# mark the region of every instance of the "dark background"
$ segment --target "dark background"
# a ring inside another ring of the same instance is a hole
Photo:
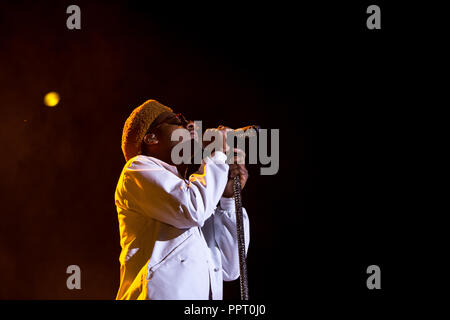
[[[280,129],[280,169],[276,176],[260,176],[258,167],[249,166],[250,178],[242,198],[251,218],[251,242],[248,257],[250,296],[254,299],[302,298],[302,302],[327,298],[371,302],[401,293],[407,278],[404,266],[411,262],[409,253],[415,245],[407,235],[404,185],[413,181],[402,155],[409,145],[410,105],[406,101],[416,89],[418,39],[424,40],[423,29],[404,20],[410,15],[408,7],[377,1],[382,11],[382,30],[368,31],[365,26],[369,2],[346,4],[336,2],[311,4],[224,2],[182,5],[174,3],[96,1],[2,2],[0,13],[1,182],[2,210],[0,229],[0,299],[114,299],[119,283],[119,235],[113,192],[124,163],[120,143],[123,123],[132,110],[152,97],[195,120],[204,120],[204,127],[222,124],[235,127],[251,124]],[[372,264],[380,265],[382,272],[382,291],[374,292],[366,289],[366,267]],[[67,290],[65,269],[72,264],[80,265],[82,274],[82,290]],[[67,30],[65,9],[72,3],[81,7],[81,30]],[[48,91],[57,91],[62,97],[56,108],[44,107],[43,98]],[[228,299],[239,299],[239,281],[225,284],[224,297]]]

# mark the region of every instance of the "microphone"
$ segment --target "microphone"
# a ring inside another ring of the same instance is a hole
[[[256,136],[260,128],[258,125],[250,125],[248,126],[232,130],[234,131],[234,136],[236,136],[238,138],[248,138]]]

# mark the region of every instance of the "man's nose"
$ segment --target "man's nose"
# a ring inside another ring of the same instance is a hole
[[[186,124],[186,129],[188,129],[190,131],[194,131],[198,129],[198,127],[195,123],[194,121],[188,121],[187,126]]]

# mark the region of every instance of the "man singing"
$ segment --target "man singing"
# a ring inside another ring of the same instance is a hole
[[[196,138],[194,124],[185,120],[182,116],[174,114],[171,109],[153,100],[149,100],[133,111],[125,123],[122,138],[122,149],[127,162],[123,169],[116,188],[115,199],[118,215],[122,250],[120,256],[120,285],[116,299],[222,299],[222,281],[231,281],[239,278],[239,262],[236,232],[236,221],[232,185],[233,178],[238,174],[243,188],[248,178],[248,172],[243,164],[227,164],[225,152],[227,147],[225,128],[214,129],[220,133],[222,147],[203,160],[198,170],[190,175],[188,164],[174,164],[171,158],[171,150],[178,142],[171,139],[173,130],[184,128],[190,131],[192,140]],[[243,208],[246,251],[249,243],[249,224],[247,212]]]

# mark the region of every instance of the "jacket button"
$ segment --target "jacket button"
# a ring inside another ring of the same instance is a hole
[[[215,272],[218,272],[219,270],[218,266],[217,268],[216,266],[214,269]]]

